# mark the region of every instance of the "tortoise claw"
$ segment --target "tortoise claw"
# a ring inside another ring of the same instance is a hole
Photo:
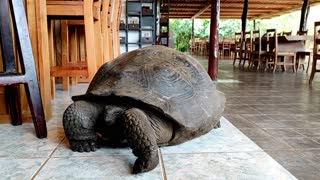
[[[87,152],[96,151],[96,142],[92,140],[73,140],[71,141],[70,142],[70,143],[72,151],[81,152]]]

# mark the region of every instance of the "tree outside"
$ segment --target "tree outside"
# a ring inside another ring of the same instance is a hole
[[[292,31],[293,34],[295,34],[299,28],[300,18],[300,10],[295,12],[291,13],[270,19],[256,19],[256,29],[260,29],[262,33],[266,32],[266,29],[277,28],[278,32],[287,31]],[[170,19],[170,31],[174,32],[174,45],[175,49],[185,52],[189,50],[189,40],[190,42],[192,32],[191,31],[192,23],[191,19]],[[221,19],[219,23],[219,38],[230,38],[234,37],[234,33],[241,31],[241,19]],[[210,20],[206,19],[194,19],[194,38],[209,38],[210,30]],[[314,22],[320,20],[318,15],[317,15],[320,10],[320,6],[315,6],[317,7],[312,7],[311,6],[307,23],[308,34],[313,34],[313,26]],[[248,20],[246,30],[254,30],[253,20]]]

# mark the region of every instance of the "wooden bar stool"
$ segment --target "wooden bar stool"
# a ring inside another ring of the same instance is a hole
[[[317,69],[317,63],[320,59],[320,21],[314,23],[314,39],[313,56],[312,69],[309,81],[309,84],[312,84],[313,79],[316,72],[320,72],[320,69]]]
[[[22,123],[21,116],[19,93],[19,89],[18,84],[24,84],[25,89],[36,133],[38,138],[43,138],[47,137],[47,131],[46,124],[40,91],[36,71],[29,34],[25,11],[24,5],[22,0],[11,1],[3,0],[0,3],[0,24],[1,48],[3,56],[2,55],[4,66],[4,72],[0,73],[0,85],[5,86],[6,90],[7,101],[10,111],[13,125],[18,125]],[[14,31],[17,38],[17,49],[19,53],[19,57],[22,73],[18,73],[15,58],[13,47],[13,42],[9,12],[8,7],[8,2],[9,2]]]
[[[62,66],[56,66],[54,62],[53,53],[51,51],[51,65],[50,74],[52,78],[52,82],[53,90],[52,95],[54,98],[54,77],[63,77],[63,89],[68,89],[69,85],[69,77],[88,77],[89,81],[92,80],[93,77],[102,61],[102,57],[101,46],[97,48],[97,46],[101,41],[101,26],[97,25],[97,21],[100,19],[101,7],[101,0],[82,0],[78,1],[64,0],[47,0],[47,15],[49,22],[54,19],[67,20],[62,22],[62,35],[67,42],[62,43],[67,47],[62,48],[63,52],[62,57]],[[69,60],[68,29],[68,25],[84,25],[85,32],[86,60],[86,65],[87,66],[83,67],[83,63],[71,62]],[[50,25],[49,30],[49,42],[52,47],[53,41],[53,29]],[[100,31],[100,35],[97,35],[97,31]],[[52,22],[47,24],[52,25]]]

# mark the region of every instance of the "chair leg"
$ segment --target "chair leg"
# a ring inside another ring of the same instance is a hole
[[[237,53],[236,52],[234,58],[233,63],[233,67],[235,65],[236,57],[237,57]]]
[[[273,73],[275,73],[278,61],[278,57],[274,57],[274,59],[273,66],[274,64],[273,69]]]
[[[37,81],[34,81],[30,80],[29,82],[25,84],[25,88],[28,101],[31,113],[32,113],[33,121],[36,132],[36,134],[38,138],[42,138],[47,137],[47,130],[45,118],[42,104],[42,100],[40,94],[39,85],[38,87]]]
[[[6,100],[11,117],[11,124],[15,126],[17,125],[21,125],[22,123],[21,105],[20,98],[20,92],[19,85],[12,85],[8,86],[5,86],[5,88]]]
[[[308,62],[306,70],[306,73],[308,73],[310,63],[311,59],[311,56],[309,54],[308,58]]]
[[[316,70],[317,61],[315,58],[312,63],[312,69],[309,81],[309,84],[313,84],[312,83]]]
[[[296,56],[295,55],[291,58],[293,58],[292,61],[293,61],[292,64],[293,64],[292,67],[294,73],[296,73]]]

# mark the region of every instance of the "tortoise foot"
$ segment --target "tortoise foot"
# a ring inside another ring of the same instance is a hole
[[[70,140],[70,144],[72,151],[81,152],[85,152],[96,151],[96,141],[92,140]]]
[[[133,173],[135,174],[150,171],[156,167],[159,163],[158,150],[155,133],[151,126],[151,124],[146,115],[140,110],[134,108],[126,111],[124,115],[123,121],[124,135],[126,136],[129,145],[132,149],[134,155],[138,157],[138,158],[135,162],[133,169]]]
[[[140,157],[136,160],[134,165],[133,168],[133,174],[144,173],[142,172],[147,172],[154,169],[158,164],[159,163],[159,159],[158,154],[154,152],[150,152],[150,155],[149,153],[145,153],[144,156]]]

